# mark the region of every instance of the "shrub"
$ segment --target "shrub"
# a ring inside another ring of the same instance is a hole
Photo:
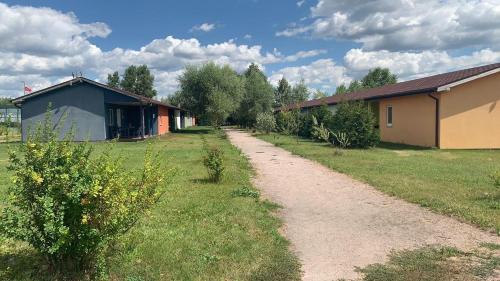
[[[344,102],[339,104],[336,112],[333,117],[330,125],[330,129],[338,134],[345,133],[350,142],[349,147],[367,148],[376,145],[379,141],[378,133],[375,127],[376,123],[375,116],[366,103],[362,102]]]
[[[223,151],[218,147],[214,146],[210,147],[207,144],[204,148],[205,152],[205,155],[203,159],[203,163],[207,170],[209,178],[212,182],[219,183],[222,179],[224,174],[225,168],[224,169]]]
[[[292,111],[280,111],[277,115],[276,119],[277,127],[277,131],[283,134],[288,135],[297,135],[300,129],[301,122],[300,121],[300,112],[296,110]]]
[[[260,196],[259,192],[251,189],[246,186],[239,188],[232,191],[231,195],[234,197],[251,197],[256,199]]]
[[[329,110],[327,105],[325,104],[321,105],[321,106],[311,109],[310,114],[312,114],[316,119],[319,125],[320,124],[322,123],[326,125],[329,124],[330,124],[333,117],[333,115],[331,111]]]
[[[299,130],[298,135],[305,138],[311,138],[312,136],[312,132],[314,124],[313,121],[313,116],[311,113],[307,112],[307,113],[300,114],[299,121]]]
[[[338,133],[332,132],[331,133],[335,139],[333,143],[337,143],[340,148],[343,149],[344,149],[350,146],[351,144],[349,138],[347,134],[342,132]]]
[[[329,143],[330,142],[331,132],[328,128],[325,127],[323,123],[322,123],[318,125],[318,121],[314,115],[312,116],[313,124],[312,130],[311,134],[312,138],[318,140]]]
[[[104,254],[110,242],[128,230],[161,196],[166,177],[171,175],[171,171],[162,170],[159,162],[150,147],[146,152],[143,168],[134,174],[123,168],[121,159],[112,157],[111,148],[107,148],[97,157],[93,157],[93,147],[87,142],[73,143],[71,133],[59,142],[60,129],[52,130],[52,116],[47,112],[45,122],[37,127],[34,133],[28,135],[26,142],[20,144],[17,151],[9,150],[9,169],[13,174],[12,180],[13,184],[9,189],[9,203],[2,211],[0,218],[0,232],[7,237],[24,241],[28,243],[45,256],[53,273],[67,275],[79,272],[89,279],[98,279],[106,275]]]
[[[268,134],[276,129],[276,121],[274,115],[271,113],[258,113],[256,119],[256,129],[267,134]]]

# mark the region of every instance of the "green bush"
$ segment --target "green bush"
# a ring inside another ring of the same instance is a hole
[[[97,156],[93,156],[93,146],[86,142],[73,143],[71,134],[66,135],[65,140],[59,141],[60,129],[52,129],[52,117],[48,112],[45,121],[35,131],[28,136],[26,142],[19,144],[18,150],[9,150],[9,170],[13,173],[12,184],[9,189],[9,202],[0,215],[0,233],[6,237],[25,241],[43,255],[53,273],[58,275],[81,274],[87,279],[99,279],[107,275],[104,255],[109,243],[125,232],[159,199],[167,177],[172,176],[172,171],[164,171],[150,148],[146,152],[143,168],[135,173],[123,168],[122,161],[111,156],[111,147]]]
[[[318,122],[315,116],[313,114],[312,118],[313,122],[313,126],[311,132],[311,137],[314,139],[325,142],[330,143],[331,133],[329,129],[325,127],[323,123],[318,124]]]
[[[376,120],[374,115],[367,104],[363,102],[343,102],[338,105],[336,113],[335,113],[329,126],[331,130],[337,134],[345,133],[347,138],[350,142],[349,147],[365,148],[375,146],[379,141],[379,136],[375,127],[376,123]]]
[[[265,133],[268,134],[276,129],[276,121],[274,115],[271,113],[258,113],[256,119],[256,123],[255,125],[257,130]]]
[[[231,195],[234,197],[251,197],[256,199],[259,198],[260,194],[259,192],[249,188],[250,187],[245,186],[240,188],[239,188],[232,191]]]
[[[283,134],[288,135],[297,135],[300,129],[301,121],[301,115],[299,111],[295,110],[291,111],[281,111],[277,114],[276,119],[277,127],[277,131]]]
[[[207,145],[204,146],[205,151],[205,155],[203,159],[203,163],[207,170],[209,178],[212,182],[218,183],[222,180],[224,173],[225,169],[224,165],[223,152],[219,147],[214,146],[210,147]]]
[[[298,135],[304,138],[311,138],[312,136],[312,132],[314,124],[313,120],[313,116],[311,113],[307,112],[305,113],[301,113],[299,117],[299,130]]]

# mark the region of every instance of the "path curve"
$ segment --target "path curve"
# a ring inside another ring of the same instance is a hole
[[[247,155],[256,171],[256,176],[253,180],[265,197],[283,206],[280,215],[284,222],[284,234],[290,241],[302,264],[303,280],[336,280],[342,278],[352,279],[360,277],[354,270],[356,266],[363,267],[369,264],[386,261],[391,250],[402,250],[430,244],[450,245],[465,250],[477,247],[480,242],[490,242],[500,244],[500,238],[496,235],[484,232],[472,226],[442,215],[438,215],[416,205],[386,195],[365,184],[333,171],[317,163],[292,154],[285,150],[238,130],[227,130],[230,141]]]

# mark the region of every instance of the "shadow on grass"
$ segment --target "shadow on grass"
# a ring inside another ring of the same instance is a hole
[[[14,249],[14,252],[0,252],[0,280],[52,280],[48,273],[48,268],[44,267],[43,258],[34,251],[24,247],[20,249]]]
[[[434,150],[434,148],[423,147],[419,146],[410,145],[394,143],[382,142],[375,147],[377,148],[387,149],[394,150]]]
[[[214,181],[210,179],[206,178],[201,178],[199,179],[193,179],[189,180],[193,183],[198,184],[214,184]]]
[[[195,127],[194,128],[190,128],[178,130],[174,131],[174,133],[179,134],[209,134],[214,131],[213,130],[212,128],[206,128],[208,127],[203,128],[199,128]]]

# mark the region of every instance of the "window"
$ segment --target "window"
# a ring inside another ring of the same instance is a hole
[[[121,127],[122,123],[121,125],[122,121],[121,123],[122,119],[122,112],[120,108],[119,108],[117,109],[116,110],[116,116],[117,126],[120,127]]]
[[[109,110],[108,108],[108,118],[109,124],[110,126],[114,126],[114,122],[115,120],[114,115],[114,111],[111,107]]]
[[[387,127],[392,127],[393,125],[393,107],[391,106],[387,106]]]

